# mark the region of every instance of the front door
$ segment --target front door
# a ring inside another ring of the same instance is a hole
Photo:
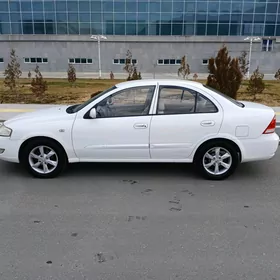
[[[151,158],[158,160],[184,160],[188,159],[197,143],[210,136],[216,135],[219,131],[221,125],[223,114],[214,103],[200,93],[192,89],[173,86],[165,86],[163,85],[159,87],[158,103],[156,113],[152,118],[151,125],[150,144]]]
[[[97,119],[84,119],[82,115],[78,115],[74,124],[73,131],[73,143],[76,154],[81,161],[122,161],[145,160],[150,159],[149,146],[149,134],[151,118],[149,114],[151,104],[155,88],[155,85],[149,86],[135,87],[121,90],[105,98],[94,106],[97,112]]]

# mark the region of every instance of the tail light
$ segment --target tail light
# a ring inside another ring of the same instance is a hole
[[[270,134],[275,132],[276,126],[276,115],[274,115],[274,117],[268,126],[263,133],[264,134]]]

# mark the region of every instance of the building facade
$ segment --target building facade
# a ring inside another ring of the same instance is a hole
[[[244,41],[245,37],[256,36],[260,38],[252,46],[252,68],[259,66],[264,73],[274,73],[280,66],[280,46],[278,42],[280,35],[280,5],[278,0],[206,0],[202,1],[186,0],[11,0],[0,0],[0,70],[4,69],[8,61],[10,47],[15,48],[22,63],[22,71],[29,71],[37,63],[44,72],[62,72],[66,70],[68,63],[75,63],[78,72],[98,72],[98,58],[97,43],[89,37],[94,34],[104,34],[108,39],[101,41],[101,58],[103,71],[107,73],[111,71],[118,73],[122,72],[125,56],[128,49],[132,52],[134,61],[138,66],[139,70],[144,73],[176,73],[182,56],[186,54],[192,72],[203,73],[207,72],[208,59],[216,54],[224,42],[228,47],[232,56],[239,56],[241,51],[250,49],[248,41]]]

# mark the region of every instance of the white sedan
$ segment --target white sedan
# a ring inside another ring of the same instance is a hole
[[[120,83],[112,87],[83,103],[77,105],[56,107],[19,115],[2,123],[0,127],[0,159],[12,162],[21,163],[33,176],[41,178],[49,178],[54,177],[61,173],[69,163],[82,162],[167,162],[194,163],[197,171],[206,178],[220,180],[226,178],[234,172],[240,163],[252,161],[267,160],[274,156],[278,148],[279,138],[275,132],[276,124],[275,112],[269,107],[256,103],[236,101],[200,83],[180,80],[141,80]]]

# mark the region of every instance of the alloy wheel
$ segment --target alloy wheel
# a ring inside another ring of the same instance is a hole
[[[29,154],[29,155],[28,159],[30,167],[36,172],[42,174],[48,174],[52,172],[57,168],[58,164],[58,156],[56,152],[51,148],[47,146],[38,146],[34,148],[33,148]]]
[[[214,147],[210,149],[204,154],[203,161],[203,166],[205,170],[209,173],[213,175],[220,175],[224,174],[229,171],[232,165],[232,156],[230,152],[226,149],[222,147]]]

